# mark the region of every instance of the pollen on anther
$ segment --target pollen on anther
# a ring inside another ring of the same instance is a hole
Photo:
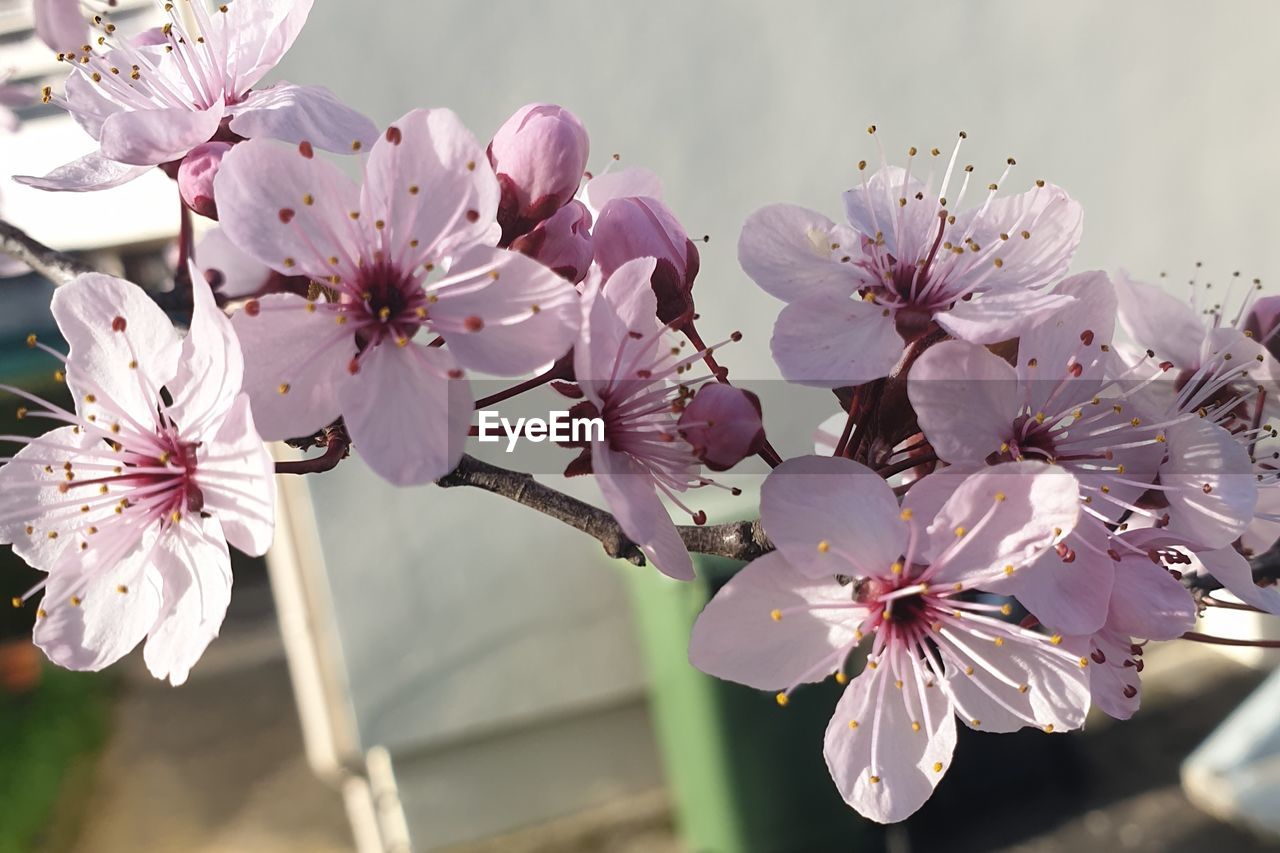
[[[279,394],[284,395],[289,393],[291,387],[289,383],[280,383],[277,389]]]
[[[848,724],[849,729],[856,730],[859,726],[859,722],[856,720],[850,720]]]
[[[942,772],[943,768],[942,762],[935,762],[933,765],[933,770],[936,772]]]
[[[1002,647],[1004,644],[1004,638],[999,636],[995,637],[993,642],[996,647]]]
[[[835,679],[837,683],[842,685],[846,684],[849,680],[848,676],[842,671],[837,671],[835,675]]]
[[[957,538],[963,538],[966,534],[966,529],[962,526],[958,526],[954,529],[954,533]]]
[[[903,508],[900,513],[900,518],[905,521],[909,521],[912,519],[913,513],[910,508]]]
[[[82,599],[77,596],[73,596],[69,599],[71,606],[79,607],[82,603]]]
[[[773,609],[770,613],[771,619],[776,622],[781,621],[783,615],[781,609]]]
[[[921,724],[917,721],[912,721],[912,730],[918,733],[921,729]]]
[[[789,698],[785,692],[780,692],[775,695],[775,700],[778,705],[785,708],[789,702]]]
[[[1054,730],[1054,725],[1050,723],[1045,725],[1042,729],[1047,733],[1052,733]]]
[[[869,782],[872,784],[877,784],[881,781],[881,777],[874,775],[869,775]]]
[[[895,562],[891,565],[890,570],[892,574],[897,575],[901,574],[903,570],[903,564],[900,562]]]

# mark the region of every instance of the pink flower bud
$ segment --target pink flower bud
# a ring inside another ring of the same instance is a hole
[[[214,191],[214,180],[223,157],[233,146],[227,142],[208,142],[194,148],[184,157],[177,171],[177,181],[182,198],[189,208],[196,213],[214,220],[218,219]]]
[[[691,290],[700,264],[699,253],[678,220],[661,201],[650,197],[624,197],[609,200],[600,212],[593,233],[596,260],[606,278],[623,263],[641,257],[655,257],[658,261],[652,280],[658,303],[658,317],[668,323],[693,309]]]
[[[701,387],[682,413],[678,423],[679,432],[693,447],[696,455],[712,470],[722,471],[731,468],[743,459],[760,451],[764,444],[765,436],[759,399],[754,393],[720,383],[709,383]]]
[[[537,260],[571,282],[576,284],[585,278],[593,258],[590,211],[581,202],[571,201],[550,217],[537,225],[533,230],[512,242],[511,248]]]
[[[585,127],[572,113],[558,106],[549,104],[530,104],[519,109],[496,132],[488,148],[489,159],[502,187],[502,197],[498,217],[507,240],[524,233],[570,201],[578,190],[589,156],[589,139]]]

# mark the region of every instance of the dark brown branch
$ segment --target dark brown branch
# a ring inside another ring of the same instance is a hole
[[[636,565],[645,565],[645,558],[638,546],[624,534],[612,514],[539,482],[530,475],[501,468],[464,455],[458,467],[436,483],[442,487],[471,486],[500,495],[565,523],[597,539],[609,556],[626,560]],[[678,526],[677,530],[687,548],[692,552],[741,560],[751,560],[773,549],[758,521],[746,521],[700,526],[694,525]]]
[[[322,473],[330,471],[349,455],[351,441],[343,423],[341,421],[327,427],[315,438],[313,446],[322,446],[326,448],[324,453],[319,456],[302,460],[278,461],[274,464],[276,473],[300,474]]]
[[[75,257],[55,250],[32,238],[23,231],[4,220],[0,220],[0,251],[27,264],[36,272],[48,279],[56,285],[67,284],[79,274],[96,272],[92,267]]]

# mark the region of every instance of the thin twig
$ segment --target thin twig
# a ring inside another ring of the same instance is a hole
[[[471,486],[500,495],[565,523],[597,539],[609,556],[626,560],[636,565],[645,565],[645,558],[637,544],[627,537],[611,514],[535,480],[532,475],[511,471],[464,455],[457,469],[436,482],[441,487]],[[722,524],[677,526],[677,530],[688,551],[740,560],[751,560],[773,549],[758,521],[746,520]]]
[[[55,250],[41,243],[7,221],[0,220],[0,251],[24,263],[56,285],[66,284],[82,273],[90,273],[96,271],[89,265],[75,257]]]

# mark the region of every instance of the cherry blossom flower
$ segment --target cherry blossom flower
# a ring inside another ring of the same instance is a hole
[[[568,110],[553,104],[535,103],[522,106],[498,129],[487,149],[488,160],[497,175],[502,192],[497,219],[504,230],[504,244],[529,231],[538,223],[548,219],[572,200],[580,187],[589,156],[589,137],[581,121]]]
[[[43,589],[33,639],[55,663],[76,670],[98,670],[118,660],[146,638],[145,661],[152,674],[180,685],[218,631],[229,602],[232,580],[227,543],[255,556],[264,553],[272,538],[274,519],[273,463],[254,427],[248,399],[241,391],[242,356],[228,321],[216,307],[210,290],[198,279],[194,285],[195,307],[190,333],[181,339],[163,312],[135,284],[91,273],[57,290],[51,307],[70,349],[64,376],[76,404],[70,411],[6,386],[34,407],[19,414],[63,424],[35,439],[5,435],[4,441],[25,444],[0,470],[0,540],[49,577],[26,597]]]
[[[307,275],[317,283],[313,299],[281,293],[248,302],[232,319],[248,358],[245,383],[262,433],[268,440],[308,435],[342,415],[355,446],[372,469],[395,484],[425,483],[447,474],[459,461],[474,406],[464,369],[510,377],[543,368],[567,352],[575,339],[580,315],[577,291],[553,271],[519,253],[495,248],[499,233],[495,219],[499,193],[496,178],[483,164],[484,151],[451,111],[415,109],[387,129],[370,150],[361,189],[304,143],[292,148],[263,139],[240,143],[225,157],[215,183],[221,226],[233,243],[282,275]],[[446,345],[415,339],[420,333],[440,336]]]
[[[1075,298],[1073,305],[1027,331],[1019,340],[1016,367],[976,343],[948,341],[928,349],[911,369],[907,390],[921,427],[940,459],[968,467],[931,476],[954,480],[976,466],[1012,459],[1042,459],[1071,470],[1079,483],[1083,517],[1071,536],[1043,558],[1036,571],[1023,574],[1010,590],[1043,622],[1069,634],[1089,634],[1104,626],[1114,578],[1110,541],[1115,523],[1135,512],[1155,514],[1135,504],[1155,483],[1168,441],[1182,435],[1178,419],[1156,419],[1144,404],[1146,385],[1130,376],[1109,345],[1114,324],[1115,296],[1105,273],[1086,273],[1064,281],[1057,291]]]
[[[952,214],[966,195],[972,167],[967,167],[955,197],[949,197],[959,149],[957,144],[936,192],[933,187],[933,161],[926,181],[913,176],[915,148],[906,168],[884,166],[868,179],[860,162],[864,182],[844,195],[849,225],[839,225],[819,213],[792,205],[775,204],[755,212],[744,225],[738,247],[741,268],[764,290],[788,303],[777,319],[771,346],[775,360],[787,380],[826,388],[857,385],[886,376],[902,357],[906,345],[938,327],[955,337],[977,343],[991,343],[1016,337],[1027,325],[1067,305],[1069,297],[1037,291],[1064,275],[1081,236],[1082,209],[1061,189],[1041,181],[1021,196],[996,197],[1000,181],[989,185],[987,198],[976,208]]]
[[[846,688],[826,732],[825,753],[828,767],[844,799],[862,814],[881,823],[903,820],[926,801],[950,764],[956,737],[955,716],[975,730],[1005,732],[1032,725],[1050,732],[1079,728],[1089,706],[1087,659],[1080,646],[1058,635],[1041,634],[1000,618],[1012,608],[975,599],[972,590],[998,589],[1071,531],[1079,511],[1073,476],[1061,468],[1038,462],[1007,462],[967,478],[939,508],[915,505],[910,490],[901,509],[890,487],[870,469],[843,458],[803,457],[786,461],[767,478],[761,500],[761,521],[778,550],[752,562],[715,595],[694,625],[689,660],[707,673],[774,692],[784,706],[798,686],[833,674]],[[872,639],[865,669],[850,681],[845,669],[853,650],[869,635]]]
[[[624,532],[663,573],[681,580],[694,578],[692,562],[659,495],[665,495],[697,523],[705,523],[706,513],[688,508],[679,495],[691,489],[714,484],[702,474],[702,451],[684,436],[691,434],[701,447],[720,447],[721,440],[712,434],[730,432],[729,444],[744,431],[753,436],[760,430],[759,409],[712,406],[726,417],[713,425],[704,416],[682,419],[690,395],[695,400],[708,389],[696,390],[700,382],[711,377],[688,378],[683,375],[700,363],[706,351],[686,354],[656,317],[657,300],[650,283],[657,260],[643,257],[623,264],[603,283],[599,277],[589,278],[582,300],[583,317],[579,342],[574,350],[575,378],[586,399],[576,407],[580,415],[601,417],[605,424],[603,440],[593,442],[571,472],[582,473],[587,460],[609,506]]]
[[[312,0],[239,0],[210,14],[203,3],[181,0],[163,3],[170,20],[160,32],[161,44],[148,37],[134,41],[117,37],[114,23],[100,19],[102,52],[81,43],[59,55],[71,68],[64,96],[56,97],[46,88],[43,98],[65,108],[99,144],[99,149],[42,177],[23,176],[15,179],[41,189],[57,191],[89,191],[110,188],[134,179],[153,166],[181,160],[189,151],[210,140],[231,141],[262,136],[342,152],[362,149],[376,136],[376,127],[366,118],[340,103],[328,89],[279,83],[261,90],[252,88],[280,61],[300,32],[312,7]],[[195,28],[188,28],[184,9],[190,13]]]

